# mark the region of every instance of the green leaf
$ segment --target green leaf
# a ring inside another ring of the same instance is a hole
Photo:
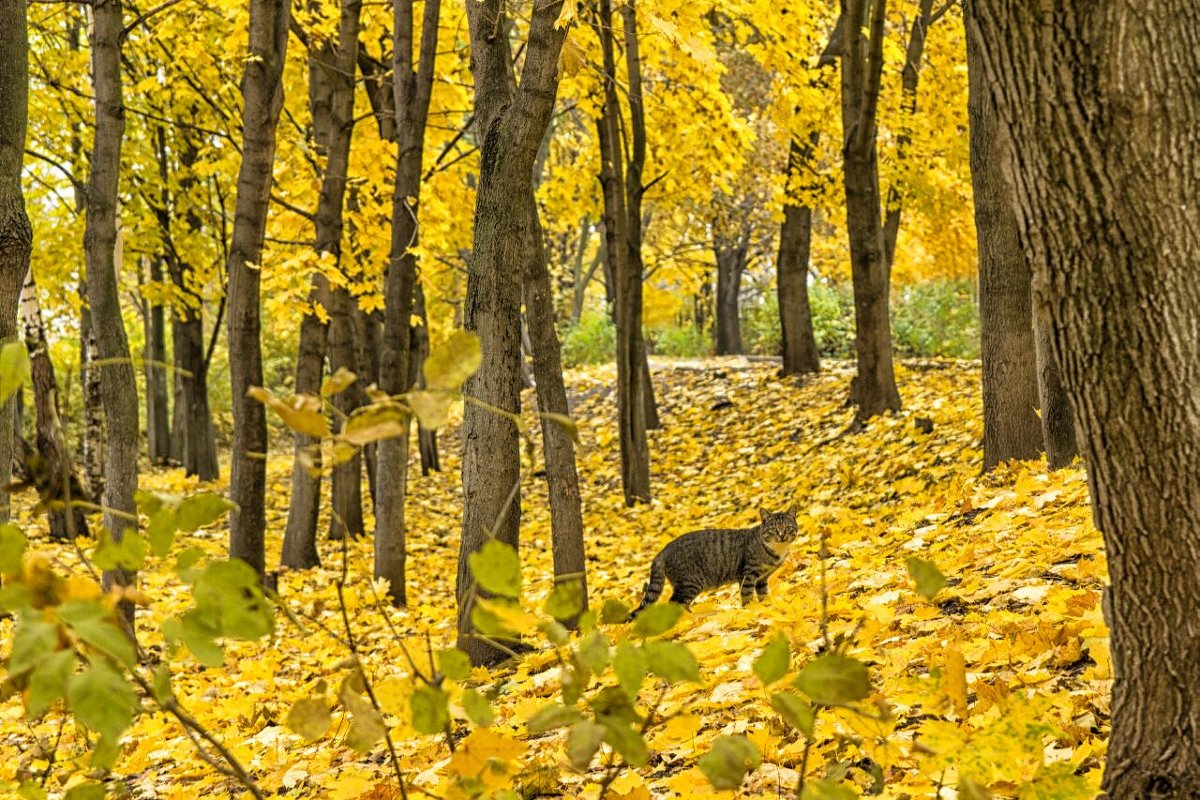
[[[222,496],[211,492],[204,492],[187,497],[181,501],[176,514],[178,529],[187,532],[192,532],[211,525],[236,508],[236,504]]]
[[[162,631],[165,639],[170,643],[182,642],[202,665],[210,667],[221,667],[224,662],[224,651],[222,646],[215,641],[215,635],[200,624],[192,613],[188,612],[181,618],[167,618],[162,625]]]
[[[29,586],[24,583],[7,583],[0,587],[0,612],[13,614],[23,611],[32,607],[34,600],[33,594]]]
[[[121,752],[120,743],[118,737],[101,736],[94,744],[89,762],[91,767],[106,772],[112,770]]]
[[[568,733],[567,754],[570,762],[575,769],[582,771],[587,769],[604,738],[605,728],[595,722],[584,720],[572,726]]]
[[[713,787],[719,790],[736,790],[740,788],[746,775],[756,769],[761,764],[761,755],[756,745],[744,736],[727,736],[723,735],[716,738],[710,751],[699,759],[697,763],[703,773]]]
[[[925,560],[915,556],[909,556],[906,560],[907,569],[916,584],[916,591],[927,600],[931,600],[946,584],[946,578],[932,561]]]
[[[583,585],[578,579],[568,579],[556,583],[547,600],[545,607],[546,613],[558,621],[568,621],[576,617],[583,610]]]
[[[412,721],[413,728],[422,734],[433,734],[443,731],[449,723],[448,701],[445,692],[423,683],[415,689],[411,697]]]
[[[541,708],[530,717],[526,724],[529,733],[533,735],[540,734],[552,730],[573,725],[582,719],[581,712],[576,708],[555,703]]]
[[[472,671],[472,667],[469,656],[457,648],[450,648],[439,651],[437,655],[440,671],[448,678],[455,681],[463,681],[470,677]]]
[[[468,688],[462,694],[462,705],[472,723],[481,727],[488,727],[494,722],[495,716],[487,698],[476,689]]]
[[[633,630],[634,635],[644,637],[651,637],[660,635],[670,630],[676,624],[684,610],[681,605],[673,603],[659,603],[648,606],[636,619]]]
[[[64,796],[64,800],[104,800],[105,796],[105,789],[104,784],[92,782],[78,784],[67,791]]]
[[[815,715],[811,706],[799,697],[790,693],[779,692],[771,695],[770,704],[791,727],[800,731],[808,738],[812,738],[815,719]]]
[[[788,671],[790,663],[790,644],[786,636],[781,633],[776,635],[760,653],[753,663],[753,670],[766,687],[784,677]]]
[[[58,630],[57,626],[31,614],[22,617],[15,631],[7,667],[9,674],[20,675],[30,670],[58,648]]]
[[[370,751],[374,745],[384,738],[386,727],[381,716],[372,708],[364,713],[355,713],[348,731],[346,741],[349,746],[359,752],[365,753]]]
[[[593,673],[598,675],[603,672],[610,662],[610,642],[604,634],[597,630],[589,634],[581,640],[577,648],[576,654],[580,662]]]
[[[274,612],[262,593],[257,574],[249,565],[238,559],[210,561],[195,578],[193,592],[196,608],[185,616],[194,616],[197,622],[203,621],[204,625],[213,636],[226,636],[247,640],[259,639],[274,630]]]
[[[688,682],[701,683],[697,660],[691,652],[684,644],[673,641],[649,641],[642,646],[650,672],[671,683]]]
[[[432,349],[430,356],[426,359],[423,369],[426,385],[432,389],[459,390],[465,381],[478,369],[482,362],[482,351],[480,341],[476,334],[463,330],[457,330],[448,339]]]
[[[101,532],[100,541],[93,554],[93,560],[96,566],[106,570],[116,569],[139,570],[144,566],[149,547],[148,542],[134,530],[124,530],[120,541],[115,541],[108,530]]]
[[[869,675],[866,665],[853,658],[835,654],[826,654],[809,663],[801,672],[794,684],[816,702],[827,705],[841,705],[861,700],[867,697],[870,691]]]
[[[569,640],[569,632],[563,625],[556,621],[552,620],[545,620],[539,623],[539,628],[546,636],[551,643],[558,647],[562,647],[568,644]]]
[[[114,741],[129,727],[138,708],[138,701],[132,689],[120,673],[104,661],[97,660],[85,671],[72,675],[67,684],[67,696],[76,718],[89,728]]]
[[[801,796],[801,800],[857,800],[860,796],[855,790],[831,779],[806,782],[804,790]],[[964,797],[960,794],[960,798]]]
[[[123,630],[117,625],[111,611],[96,601],[72,600],[61,605],[57,610],[58,617],[72,629],[82,641],[128,666],[134,665],[136,657],[136,651],[133,643]]]
[[[286,724],[288,728],[297,733],[309,741],[313,741],[322,737],[330,727],[331,721],[331,714],[328,700],[323,697],[301,698],[293,706],[289,713]]]
[[[19,389],[24,386],[30,376],[31,370],[31,365],[26,345],[20,341],[8,341],[0,349],[0,404],[4,403]]]
[[[57,699],[66,696],[67,683],[75,668],[77,661],[74,651],[67,649],[52,653],[41,660],[31,674],[27,699],[27,715],[32,718],[40,717]]]
[[[155,670],[151,686],[154,698],[161,705],[165,705],[171,698],[173,694],[171,683],[171,677],[169,669],[166,663],[161,663]]]
[[[604,716],[599,719],[600,724],[604,727],[604,739],[630,766],[637,767],[645,766],[649,759],[649,753],[648,746],[640,729],[621,718]]]
[[[176,534],[179,528],[176,509],[169,506],[163,506],[151,516],[147,529],[147,538],[149,542],[151,551],[157,558],[164,558],[169,552],[175,540]]]
[[[617,646],[613,661],[614,671],[621,687],[630,698],[636,698],[643,682],[649,670],[648,661],[642,649],[625,640]]]
[[[469,566],[477,582],[484,590],[503,597],[519,598],[521,581],[518,555],[512,546],[496,540],[488,540],[481,549],[469,555]]]
[[[10,523],[0,525],[0,573],[13,575],[22,572],[23,558],[27,545],[27,540],[24,534],[14,525]]]
[[[21,783],[17,793],[22,800],[47,800],[49,796],[46,790],[37,782],[33,780],[26,780]]]
[[[628,621],[629,615],[631,610],[629,606],[619,601],[612,599],[606,599],[601,609],[600,618],[601,622],[605,624],[620,624]]]

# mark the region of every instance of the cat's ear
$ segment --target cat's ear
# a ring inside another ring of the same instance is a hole
[[[760,507],[758,510],[762,521],[765,522],[769,519],[770,513],[764,508]]]
[[[790,516],[795,517],[797,516],[799,508],[799,504],[797,502],[793,501],[790,505],[786,513]]]

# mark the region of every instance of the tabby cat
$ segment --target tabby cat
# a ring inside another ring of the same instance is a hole
[[[740,581],[743,606],[748,604],[756,592],[760,599],[766,598],[768,578],[781,564],[791,543],[799,533],[794,506],[783,513],[769,513],[760,509],[761,523],[750,529],[707,529],[687,533],[671,541],[657,554],[652,563],[650,577],[640,604],[630,617],[635,617],[661,596],[666,580],[670,579],[673,589],[672,601],[687,607],[700,592]]]

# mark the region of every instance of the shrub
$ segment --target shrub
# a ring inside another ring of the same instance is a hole
[[[897,355],[923,357],[938,356],[975,359],[979,357],[979,316],[975,282],[970,279],[959,279],[927,282],[905,286],[893,293],[892,323],[894,346]]]
[[[652,343],[652,351],[658,355],[683,358],[698,358],[712,354],[712,342],[710,336],[693,324],[684,326],[659,329],[651,332],[649,337]]]
[[[562,357],[564,366],[569,367],[610,362],[615,359],[615,326],[607,314],[588,313],[584,315],[578,322],[566,331],[562,344]]]

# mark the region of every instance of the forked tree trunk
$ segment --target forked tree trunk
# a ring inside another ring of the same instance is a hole
[[[612,10],[610,0],[600,0],[596,10],[597,18],[593,27],[600,39],[603,57],[604,100],[598,126],[599,148],[602,160],[600,178],[604,199],[605,251],[615,287],[615,297],[618,427],[621,456],[622,486],[626,503],[630,505],[650,500],[649,464],[650,460],[647,435],[646,394],[648,366],[641,326],[642,279],[640,249],[633,264],[634,250],[629,246],[631,217],[628,205],[629,196],[625,160],[621,145],[620,126],[621,111],[618,97]]]
[[[243,97],[242,158],[239,170],[235,214],[228,261],[228,341],[234,423],[231,459],[230,498],[238,507],[230,513],[230,556],[244,560],[263,577],[265,570],[265,455],[268,444],[264,406],[246,395],[249,389],[263,384],[260,303],[260,266],[272,178],[276,128],[283,101],[282,77],[290,19],[290,0],[250,0],[249,51],[241,84]]]
[[[1044,313],[1032,314],[1036,352],[1038,394],[1041,426],[1048,466],[1052,470],[1068,466],[1078,453],[1074,419],[1058,367],[1050,353],[1049,322]]]
[[[425,133],[436,56],[440,0],[426,0],[422,17],[419,56],[416,49],[414,3],[410,0],[398,0],[394,5],[395,24],[393,74],[397,139],[397,163],[393,199],[391,252],[385,283],[385,305],[383,339],[380,364],[380,387],[393,397],[409,390],[410,328],[417,279],[415,247],[418,239],[418,220]],[[402,435],[379,441],[376,446],[376,520],[374,577],[388,580],[390,600],[397,606],[406,604],[406,541],[405,518],[410,426],[406,424]]]
[[[21,183],[21,175],[26,139],[28,83],[28,47],[25,2],[19,1],[0,4],[0,62],[6,66],[0,71],[0,341],[9,341],[16,336],[17,303],[22,282],[28,272],[33,239],[32,228],[26,212]],[[9,487],[11,479],[14,416],[10,405],[0,406],[0,522],[9,518]]]
[[[1008,132],[996,112],[978,42],[968,34],[970,147],[970,159],[978,246],[982,373],[983,441],[983,468],[986,472],[1006,460],[1036,458],[1043,450],[1043,428],[1038,416],[1038,372],[1034,357],[1035,347],[1031,299],[1031,268],[1019,236],[1017,216],[1010,185],[1011,167],[1004,163],[1011,149],[1007,142]]]
[[[1087,466],[1095,521],[1105,540],[1110,583],[1106,596],[1114,675],[1110,734],[1102,789],[1110,799],[1200,797],[1200,661],[1196,657],[1196,622],[1200,614],[1200,478],[1200,410],[1196,390],[1200,360],[1199,230],[1200,152],[1196,146],[1196,121],[1200,116],[1200,5],[1179,0],[1099,1],[1084,5],[1020,0],[973,0],[970,20],[1001,118],[1012,133],[1005,141],[1022,241],[1032,255],[1034,300],[1039,313],[1046,313],[1050,354],[1061,371]]]
[[[528,229],[536,209],[532,191],[533,165],[553,111],[558,85],[558,60],[568,29],[555,26],[560,8],[550,2],[533,5],[519,88],[513,88],[512,59],[505,8],[501,0],[484,0],[467,5],[475,87],[476,121],[482,148],[472,251],[465,307],[465,326],[479,335],[483,351],[482,367],[467,381],[466,393],[504,411],[517,413],[520,402],[520,314],[522,277],[527,263]],[[506,652],[475,633],[471,615],[476,598],[482,594],[469,568],[469,557],[492,537],[517,547],[520,515],[520,460],[518,431],[512,420],[472,403],[465,407],[463,429],[463,465],[464,513],[457,575],[458,643],[475,664],[495,662]]]
[[[115,541],[120,541],[129,525],[126,515],[134,515],[140,435],[135,374],[120,305],[116,254],[118,218],[118,191],[124,123],[121,77],[122,6],[120,0],[98,0],[92,4],[93,16],[91,49],[95,104],[95,125],[87,193],[84,247],[87,271],[86,280],[96,352],[106,427],[104,482],[105,526]],[[120,569],[104,572],[105,588],[132,584],[136,576]],[[121,607],[132,636],[133,605],[124,601]]]
[[[74,468],[57,410],[58,390],[54,367],[50,357],[34,276],[31,269],[27,275],[20,302],[20,316],[23,324],[25,341],[30,357],[36,421],[36,447],[49,472],[61,486],[70,487]],[[62,509],[51,507],[48,512],[51,537],[61,541],[69,540],[73,536],[85,536],[89,533],[86,518],[78,508]],[[71,497],[70,501],[81,500],[95,501],[87,497]]]
[[[845,132],[844,179],[855,311],[857,372],[851,386],[850,401],[856,405],[856,424],[880,413],[901,408],[893,370],[889,306],[890,272],[883,236],[877,153],[877,108],[879,99],[887,0],[848,0],[845,6],[846,43],[842,63],[843,128]],[[869,25],[869,37],[861,34]]]
[[[820,369],[819,354],[815,338],[808,289],[808,284],[812,231],[812,208],[804,203],[794,203],[789,200],[784,205],[784,221],[781,226],[777,266],[777,290],[781,328],[782,362],[782,376],[815,373]],[[789,185],[793,182],[805,164],[812,159],[812,148],[816,145],[818,134],[813,132],[808,144],[802,144],[794,138],[790,143],[787,169]]]

